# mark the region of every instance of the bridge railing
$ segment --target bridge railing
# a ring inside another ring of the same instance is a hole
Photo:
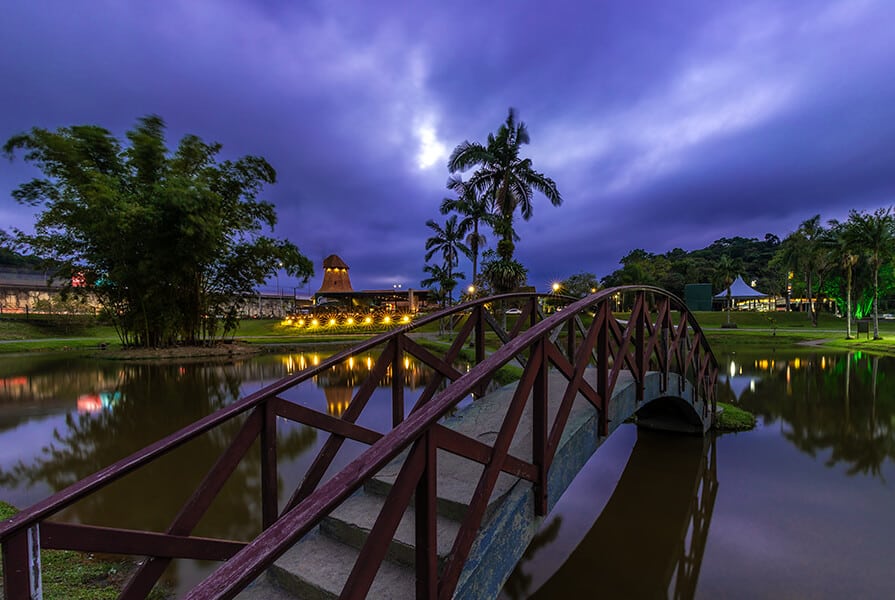
[[[512,294],[477,300],[421,318],[413,324],[377,336],[266,387],[218,411],[26,509],[0,525],[6,595],[10,598],[35,597],[41,588],[39,548],[147,556],[123,590],[121,598],[145,598],[173,558],[227,561],[189,594],[190,598],[233,597],[368,479],[404,451],[410,451],[343,591],[343,597],[365,597],[401,518],[412,500],[417,514],[417,597],[451,597],[500,472],[506,472],[534,483],[537,513],[546,512],[547,474],[573,401],[580,393],[597,409],[603,433],[608,431],[607,404],[622,368],[631,372],[642,400],[644,376],[650,371],[671,372],[686,376],[703,399],[707,418],[714,414],[714,385],[718,366],[698,325],[679,300],[659,289],[639,286],[609,289],[577,301],[551,295],[552,304],[570,302],[560,311],[545,316],[539,294]],[[164,533],[58,522],[49,519],[67,507],[166,454],[236,418],[242,421],[239,431]],[[260,439],[261,534],[250,543],[190,535],[255,441]],[[436,452],[439,448],[485,465],[447,564],[440,572],[435,554]],[[485,393],[500,368],[514,360],[525,366],[496,441],[489,446],[438,424],[466,396]],[[283,399],[284,392],[323,374],[350,358],[368,352],[380,352],[366,378],[361,381],[347,409],[338,417]],[[277,418],[303,423],[329,434],[304,477],[280,511],[278,496]],[[383,433],[356,423],[377,386],[391,379],[392,429]],[[407,416],[404,411],[404,355],[415,357],[434,373]],[[426,348],[413,335],[438,320],[459,317],[458,331],[442,355]],[[530,462],[510,455],[508,450],[529,395],[533,398],[533,450]],[[552,368],[569,380],[557,415],[547,423],[547,373]],[[347,439],[370,446],[346,467],[324,482],[324,477]],[[622,295],[631,300],[631,315],[624,323],[612,316],[612,303]],[[464,373],[455,366],[465,346],[473,347],[475,367]],[[522,309],[508,331],[501,325],[508,305]],[[583,375],[588,366],[597,368],[596,386],[589,384]]]

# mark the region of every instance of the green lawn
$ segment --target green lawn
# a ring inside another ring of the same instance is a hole
[[[91,554],[57,550],[41,550],[43,597],[48,600],[111,600],[118,598],[128,575],[135,567],[134,562],[128,559],[100,558]],[[0,519],[7,519],[18,512],[14,507],[5,502],[0,501]],[[171,595],[169,590],[155,588],[149,597],[155,600],[160,600]],[[0,592],[2,592],[2,577],[0,577]]]
[[[880,320],[880,333],[883,340],[868,340],[866,334],[857,339],[845,340],[844,320],[827,314],[821,314],[817,328],[812,327],[807,313],[769,313],[733,312],[730,321],[738,326],[734,329],[722,329],[727,317],[722,311],[695,313],[697,320],[705,330],[710,343],[722,350],[729,347],[753,347],[762,346],[775,348],[813,341],[823,341],[823,347],[829,347],[895,355],[895,320]],[[60,350],[90,350],[104,343],[114,348],[119,342],[112,326],[91,324],[75,321],[66,321],[60,317],[31,316],[27,319],[21,315],[0,315],[0,353]],[[243,342],[263,344],[280,343],[287,344],[354,343],[394,327],[357,325],[348,326],[322,324],[313,329],[285,324],[279,320],[263,319],[245,319],[241,323],[234,336]],[[439,333],[438,322],[414,331],[437,337]],[[454,324],[454,332],[459,331],[461,321]],[[497,341],[488,336],[489,347]],[[514,317],[508,318],[508,326],[512,326]],[[619,312],[618,317],[624,319],[627,315]]]

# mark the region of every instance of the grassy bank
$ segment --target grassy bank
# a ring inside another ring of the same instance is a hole
[[[718,402],[718,409],[722,411],[718,417],[715,425],[715,429],[721,432],[730,432],[745,431],[753,429],[756,425],[756,419],[754,415],[736,406],[726,403]]]
[[[111,600],[118,598],[127,577],[136,566],[131,560],[102,559],[90,554],[56,550],[41,550],[43,597],[48,600]],[[18,512],[16,508],[0,500],[0,520],[5,520]],[[149,599],[160,600],[171,595],[165,591],[157,589],[150,594]],[[2,577],[0,577],[0,592],[2,592]],[[2,565],[0,565],[0,576],[2,576]]]
[[[867,339],[866,333],[846,341],[844,320],[831,315],[821,313],[817,327],[812,327],[807,313],[767,313],[733,312],[730,320],[737,328],[721,328],[727,319],[726,312],[696,312],[695,316],[712,346],[720,352],[731,349],[760,348],[778,349],[807,344],[842,350],[860,351],[895,356],[895,321],[880,320],[881,340]],[[3,316],[0,320],[0,353],[69,350],[90,351],[106,345],[110,350],[120,347],[117,335],[112,327],[75,320],[68,322],[60,317],[32,316],[26,320],[23,316]],[[263,319],[246,319],[240,323],[234,339],[250,344],[295,346],[325,344],[353,344],[394,327],[381,325],[331,326],[325,323],[312,329],[285,324],[279,320]],[[416,332],[438,337],[438,323],[433,323]],[[627,315],[619,313],[618,317],[624,319]],[[462,323],[455,323],[455,332]]]

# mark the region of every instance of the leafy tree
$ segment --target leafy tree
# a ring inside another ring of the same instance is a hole
[[[435,234],[428,238],[425,245],[427,252],[424,259],[428,262],[437,253],[441,253],[443,261],[443,267],[446,271],[447,279],[454,279],[454,284],[448,290],[448,301],[449,305],[453,303],[452,296],[452,291],[456,284],[453,270],[459,263],[460,252],[467,256],[471,254],[470,250],[462,241],[467,230],[462,223],[458,223],[458,215],[452,215],[446,220],[444,228],[431,218],[425,223]],[[458,273],[461,278],[466,277]]]
[[[586,272],[573,275],[562,281],[560,285],[563,294],[581,298],[595,292],[601,287],[598,279],[595,274]]]
[[[514,251],[514,236],[513,219],[517,208],[525,221],[529,220],[533,213],[532,199],[534,190],[541,192],[555,206],[561,205],[562,199],[554,181],[541,173],[534,170],[530,159],[520,157],[521,146],[530,142],[526,124],[517,121],[515,109],[510,108],[506,120],[499,128],[496,134],[489,134],[486,145],[465,141],[455,148],[449,158],[448,168],[452,174],[478,166],[477,170],[472,174],[467,183],[490,202],[493,210],[504,219],[498,235],[502,238],[498,248],[498,254],[507,261],[512,259]]]
[[[881,208],[871,213],[858,212],[854,210],[850,211],[848,222],[854,242],[868,258],[873,271],[873,330],[874,339],[880,339],[878,326],[879,290],[879,273],[884,264],[890,260],[895,252],[895,219],[891,212],[891,208]]]
[[[20,203],[41,207],[33,234],[15,231],[16,242],[47,260],[61,278],[81,275],[86,284],[82,291],[93,293],[112,317],[125,344],[156,347],[212,340],[223,320],[234,326],[235,306],[280,265],[290,274],[307,279],[313,272],[313,264],[291,243],[261,235],[262,228],[276,225],[274,206],[257,198],[265,184],[275,183],[276,171],[262,157],[246,156],[234,161],[217,159],[221,144],[209,144],[192,135],[185,136],[172,154],[166,146],[163,119],[148,115],[127,133],[128,145],[124,146],[107,130],[97,126],[74,126],[51,131],[39,128],[9,138],[3,149],[11,159],[17,149],[44,174],[20,186],[11,194]]]

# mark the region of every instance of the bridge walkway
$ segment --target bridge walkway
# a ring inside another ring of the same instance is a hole
[[[271,598],[299,598],[318,599],[338,597],[369,535],[406,458],[405,452],[381,471],[323,521],[315,532],[301,540],[274,563],[265,577],[238,597],[244,600],[265,600]],[[456,598],[495,598],[509,574],[546,517],[533,514],[533,483],[502,472],[490,497],[481,528],[458,584]],[[478,463],[438,449],[436,546],[441,565],[449,554],[484,468]],[[575,400],[551,470],[548,504],[551,508],[597,448],[608,436],[599,435],[598,412],[581,394]],[[368,595],[372,598],[413,598],[415,594],[415,512],[411,505],[404,515]],[[494,444],[516,386],[512,383],[481,398],[444,420],[443,425],[489,445]],[[610,417],[609,434],[629,416],[634,404],[620,399],[634,395],[634,379],[630,373],[622,370],[613,393],[616,414]],[[532,399],[528,400],[508,453],[522,460],[532,455]],[[554,371],[548,378],[548,420],[553,424],[568,380]],[[660,373],[649,373],[646,389],[654,389],[653,397],[660,395]],[[592,368],[584,377],[596,386],[596,372]]]

